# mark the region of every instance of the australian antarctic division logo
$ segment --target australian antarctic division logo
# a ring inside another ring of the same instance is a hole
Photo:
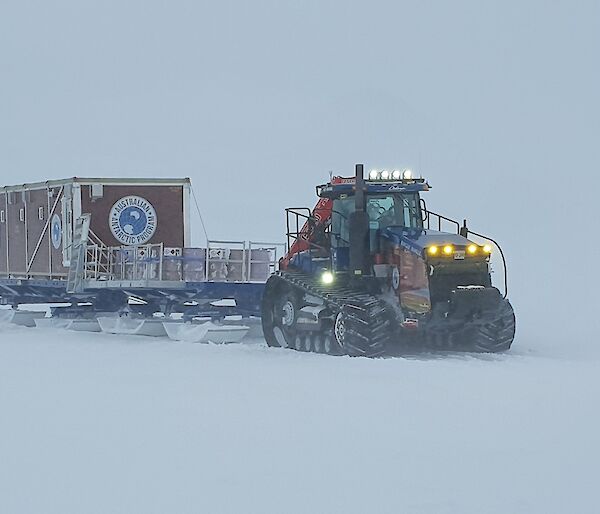
[[[157,225],[157,216],[154,207],[144,198],[137,196],[128,196],[122,198],[115,203],[112,208],[109,215],[109,222],[111,231],[115,238],[120,242],[127,245],[132,245],[145,244],[151,239],[155,232]]]
[[[52,217],[51,228],[51,239],[53,247],[58,250],[60,248],[62,240],[62,225],[61,218],[56,214]]]

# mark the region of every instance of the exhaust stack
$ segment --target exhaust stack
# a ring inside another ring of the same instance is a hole
[[[355,209],[349,218],[349,262],[351,275],[355,278],[360,278],[370,273],[367,260],[369,253],[369,219],[366,210],[366,188],[364,178],[364,164],[357,164],[355,167]]]

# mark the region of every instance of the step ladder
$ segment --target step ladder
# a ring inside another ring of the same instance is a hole
[[[83,291],[83,283],[85,271],[85,263],[91,218],[91,214],[84,214],[76,220],[73,235],[72,249],[70,263],[67,280],[67,293],[78,293]]]

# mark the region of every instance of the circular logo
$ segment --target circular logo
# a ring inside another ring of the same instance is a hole
[[[61,218],[56,214],[54,214],[51,224],[51,239],[53,247],[58,250],[60,248],[62,241],[62,225]]]
[[[400,283],[400,277],[398,268],[395,265],[392,270],[392,285],[395,290],[398,290]]]
[[[137,245],[147,243],[155,233],[157,225],[157,216],[154,207],[144,198],[137,196],[128,196],[122,198],[115,203],[112,208],[109,215],[109,223],[111,231],[115,238],[120,242],[126,245]]]

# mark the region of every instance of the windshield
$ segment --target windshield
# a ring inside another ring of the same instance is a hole
[[[420,215],[419,202],[419,198],[417,194],[383,194],[381,195],[369,195],[367,199],[367,204],[366,208],[370,221],[370,227],[373,229],[382,229],[391,226],[400,226],[410,228],[418,228],[422,227],[422,220]]]
[[[410,228],[422,228],[422,223],[419,199],[419,195],[415,193],[396,193],[388,194],[367,195],[366,210],[369,217],[369,225],[371,230],[384,229],[390,226],[398,226]],[[343,246],[348,244],[349,238],[349,231],[348,220],[355,207],[355,200],[353,196],[339,198],[334,201],[331,232],[339,240],[338,244]]]

